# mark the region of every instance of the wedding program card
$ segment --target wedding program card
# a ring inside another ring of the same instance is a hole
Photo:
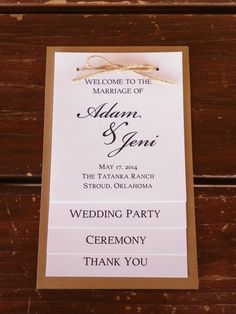
[[[48,47],[47,62],[43,171],[38,269],[38,288],[198,288],[192,172],[191,123],[188,51],[187,47]]]

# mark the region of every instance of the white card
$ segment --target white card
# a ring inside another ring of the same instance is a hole
[[[103,53],[99,55],[114,63],[148,63],[161,68],[153,77],[167,78],[174,83],[165,83],[150,79],[131,71],[118,71],[104,72],[75,82],[72,78],[81,75],[74,70],[79,66],[86,64],[86,60],[93,54],[89,53],[59,53],[55,53],[52,151],[50,201],[66,201],[109,202],[126,201],[131,202],[186,201],[183,100],[182,52],[136,53]],[[117,91],[123,88],[130,89],[131,94],[103,94],[102,90]],[[137,146],[134,141],[149,141],[148,145]],[[122,82],[122,84],[100,84],[104,82]],[[103,65],[105,60],[97,58]],[[93,93],[99,89],[102,94]],[[151,84],[138,83],[143,81]],[[136,90],[142,91],[136,94]],[[112,178],[117,175],[117,179]]]

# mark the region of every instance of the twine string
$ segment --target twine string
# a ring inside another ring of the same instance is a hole
[[[115,71],[132,71],[144,77],[145,78],[152,79],[160,82],[172,84],[174,83],[166,79],[152,77],[145,73],[149,73],[155,71],[159,71],[159,68],[151,65],[149,64],[127,64],[129,65],[121,64],[117,64],[112,62],[106,58],[102,56],[98,55],[92,55],[87,58],[86,64],[88,65],[84,66],[85,67],[76,68],[77,71],[93,71],[93,73],[87,73],[73,79],[73,81],[79,81],[81,80],[101,73]],[[100,65],[95,65],[93,64],[93,60],[97,58],[104,63]]]

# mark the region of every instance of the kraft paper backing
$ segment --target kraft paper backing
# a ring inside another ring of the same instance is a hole
[[[194,203],[193,173],[192,158],[192,141],[190,91],[189,68],[189,51],[187,46],[153,46],[145,47],[140,46],[134,47],[47,47],[46,77],[45,94],[44,131],[43,154],[42,186],[41,195],[40,220],[38,256],[37,279],[37,288],[40,289],[198,289],[197,251],[196,244],[195,210]],[[52,124],[54,67],[54,52],[61,52],[126,52],[179,52],[183,52],[183,70],[184,102],[184,120],[185,142],[186,174],[187,210],[187,245],[188,267],[188,278],[136,278],[125,277],[121,278],[113,277],[46,277],[46,258],[49,202],[50,176],[51,152]]]

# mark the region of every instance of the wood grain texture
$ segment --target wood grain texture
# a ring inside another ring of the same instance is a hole
[[[10,13],[0,15],[0,177],[12,182],[19,178],[24,181],[41,176],[44,99],[45,56],[46,46],[79,45],[186,45],[190,46],[194,165],[194,174],[203,179],[208,176],[231,178],[236,178],[236,112],[235,108],[236,92],[236,22],[235,13],[236,1],[220,0],[152,0],[106,1],[48,0],[0,0],[0,13]],[[200,314],[204,313],[221,314],[236,314],[236,187],[197,187],[195,192],[200,289],[196,291],[136,290],[36,290],[36,274],[40,193],[40,187],[19,187],[0,186],[0,313],[9,314],[83,314],[87,313],[106,314],[110,313],[145,314]],[[23,14],[27,12],[84,13],[88,14]],[[105,13],[148,13],[152,14],[91,14],[96,12]],[[228,15],[205,14],[222,12],[233,13]],[[177,12],[190,14],[168,14]],[[194,15],[194,12],[206,13]]]
[[[206,313],[219,314],[224,313],[233,314],[236,310],[236,247],[235,243],[236,217],[236,188],[195,188],[196,216],[197,220],[198,250],[200,289],[195,291],[141,290],[41,290],[35,289],[36,281],[37,248],[40,193],[40,187],[2,187],[0,189],[0,215],[1,219],[0,230],[0,313],[28,314],[45,313],[61,314],[72,313],[93,313],[100,314],[111,313],[118,314],[122,313],[171,314],[175,313],[180,314],[190,313],[197,314]]]
[[[137,13],[141,14],[146,13],[171,14],[169,13],[180,14],[178,13],[187,14],[192,14],[196,13],[207,14],[221,14],[225,13],[230,14],[236,13],[236,1],[218,0],[202,0],[204,1],[196,0],[175,0],[177,1],[169,0],[125,0],[121,1],[117,0],[109,0],[105,1],[101,0],[88,0],[84,1],[70,0],[26,0],[22,1],[10,0],[6,1],[0,0],[0,13],[8,13],[10,14],[25,13],[87,13],[91,14],[96,13],[126,13]]]
[[[42,15],[38,14],[0,15],[0,173],[2,177],[18,177],[27,178],[41,175],[43,127],[45,62],[46,46],[112,45],[116,46],[127,45],[188,45],[190,49],[190,56],[192,103],[193,141],[194,175],[199,176],[219,176],[236,177],[236,112],[235,107],[236,93],[236,20],[235,15],[147,15],[117,14],[113,15],[53,14]]]
[[[12,5],[21,6],[27,5],[40,6],[54,6],[58,5],[69,6],[71,5],[79,7],[90,6],[96,6],[103,7],[111,6],[115,7],[122,6],[137,6],[141,7],[148,6],[164,6],[168,7],[172,5],[177,6],[188,6],[192,5],[205,6],[209,5],[216,6],[216,5],[231,6],[236,5],[236,1],[222,0],[176,0],[178,1],[170,0],[125,0],[121,1],[117,0],[105,0],[107,1],[99,0],[89,0],[85,1],[71,0],[26,0],[22,1],[12,0],[0,0],[0,6]]]

